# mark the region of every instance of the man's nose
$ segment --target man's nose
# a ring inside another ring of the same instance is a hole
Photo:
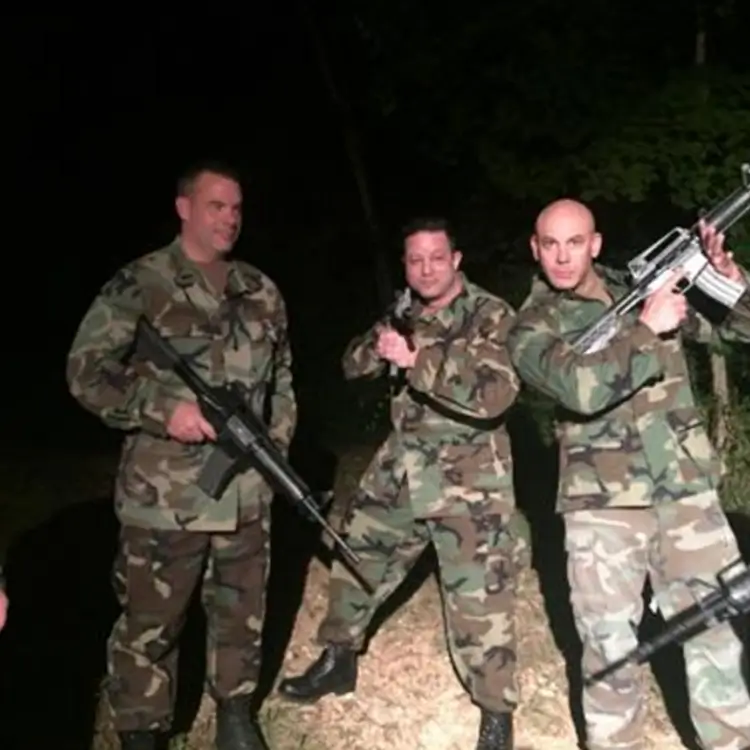
[[[558,264],[567,264],[570,260],[570,255],[567,249],[568,248],[560,247],[557,252],[557,256],[556,260]]]

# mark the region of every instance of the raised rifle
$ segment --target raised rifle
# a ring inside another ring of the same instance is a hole
[[[700,223],[696,222],[690,229],[675,227],[628,263],[628,269],[634,282],[633,288],[595,321],[592,325],[571,341],[571,347],[580,354],[594,353],[605,347],[618,332],[621,318],[639,305],[647,297],[662,286],[676,268],[682,269],[685,273],[680,290],[686,291],[693,286],[729,309],[733,308],[746,289],[744,284],[734,282],[717,272],[712,266],[703,250],[700,234]],[[702,216],[702,221],[720,233],[725,233],[750,211],[750,163],[741,165],[741,177],[742,185]]]
[[[603,669],[585,678],[584,683],[589,686],[606,678],[628,665],[639,665],[649,660],[656,652],[673,643],[681,644],[698,634],[708,629],[733,618],[750,612],[750,571],[740,559],[725,567],[717,576],[717,586],[700,581],[692,581],[687,584],[693,586],[697,584],[707,585],[713,590],[693,605],[669,619],[660,633],[639,645],[624,657],[615,661]]]
[[[397,297],[395,303],[387,314],[386,319],[389,326],[405,338],[411,350],[414,348],[413,337],[413,298],[411,288],[407,286]],[[399,376],[399,367],[392,362],[389,367],[389,376],[391,380],[397,380]]]
[[[216,431],[217,440],[196,482],[201,490],[214,499],[219,499],[233,477],[250,467],[256,468],[274,488],[283,494],[324,529],[350,561],[356,565],[361,561],[358,556],[322,515],[313,493],[269,436],[266,427],[250,408],[248,387],[235,381],[220,387],[210,386],[144,316],[138,322],[136,349],[139,355],[151,361],[157,367],[173,371],[195,395],[203,415]]]

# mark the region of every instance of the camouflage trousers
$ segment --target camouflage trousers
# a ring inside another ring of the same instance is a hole
[[[266,512],[260,519],[240,524],[236,532],[212,533],[147,529],[123,525],[114,572],[115,590],[123,610],[109,638],[107,691],[117,731],[169,728],[174,708],[179,638],[189,603],[197,586],[201,586],[201,598],[207,622],[206,666],[208,690],[216,700],[253,693],[257,685],[261,660],[261,633],[265,610],[266,585],[270,566],[270,516]]]
[[[715,584],[717,572],[740,557],[735,537],[720,506],[717,495],[711,492],[652,508],[610,509],[571,512],[564,515],[571,602],[577,629],[583,645],[583,674],[595,671],[623,656],[637,645],[635,630],[643,615],[643,589],[648,575],[656,603],[664,618],[670,618],[706,594],[707,589],[690,587],[687,582],[692,578]],[[750,747],[750,696],[742,674],[743,646],[730,625],[725,623],[687,641],[683,647],[691,715],[700,741],[708,750],[743,750]],[[643,668],[632,666],[583,691],[583,704],[590,750],[633,750],[643,747],[645,697]]]
[[[514,611],[517,573],[522,556],[519,551],[527,546],[526,540],[513,537],[508,528],[508,518],[503,516],[470,517],[464,516],[416,519],[411,511],[407,493],[402,491],[396,504],[359,493],[351,505],[342,529],[349,543],[363,560],[357,569],[374,590],[370,594],[343,564],[334,561],[330,580],[328,612],[318,631],[318,641],[323,645],[334,643],[348,645],[359,652],[363,649],[367,629],[377,609],[402,582],[428,544],[434,544],[439,565],[439,577],[449,650],[459,677],[477,705],[498,712],[512,711],[519,702],[515,675],[516,657]]]

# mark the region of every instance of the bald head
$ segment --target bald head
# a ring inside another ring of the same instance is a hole
[[[555,288],[574,291],[588,283],[594,273],[593,264],[601,249],[601,236],[596,232],[594,216],[588,207],[577,201],[570,199],[560,199],[546,206],[539,214],[535,223],[535,232],[531,239],[531,246],[534,257],[540,264],[548,280]]]
[[[544,229],[550,224],[555,225],[561,222],[576,223],[582,228],[585,226],[589,232],[595,232],[595,220],[593,214],[587,206],[580,202],[572,199],[559,199],[547,205],[538,215],[535,224],[535,232],[538,236],[544,233]]]

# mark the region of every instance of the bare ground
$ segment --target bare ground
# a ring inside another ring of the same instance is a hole
[[[357,693],[342,697],[326,697],[315,705],[302,707],[287,703],[273,694],[264,705],[263,718],[269,740],[275,750],[345,750],[464,750],[474,747],[480,713],[469,701],[455,675],[444,645],[438,589],[432,576],[413,598],[378,631],[362,661]],[[546,750],[575,750],[578,746],[569,708],[565,665],[550,635],[535,572],[528,570],[522,578],[518,612],[520,677],[523,702],[517,713],[518,746]],[[317,560],[311,563],[304,600],[284,663],[284,672],[298,673],[317,655],[317,647],[312,643],[314,631],[325,610],[327,569]],[[655,687],[652,687],[646,735],[649,749],[676,750],[684,747],[670,726]],[[209,750],[213,734],[212,704],[205,697],[188,739],[174,746],[194,750]],[[94,750],[107,750],[116,747],[107,725],[106,710],[102,707]]]
[[[314,706],[300,706],[282,701],[274,691],[265,702],[260,718],[274,750],[465,750],[475,747],[480,712],[469,701],[453,670],[445,645],[438,587],[431,575],[414,596],[379,628],[362,659],[356,694],[340,697],[327,696]],[[552,750],[575,750],[579,746],[569,704],[565,662],[552,636],[536,571],[526,570],[520,582],[517,618],[519,639],[519,680],[523,700],[516,717],[518,747]],[[316,558],[309,565],[304,595],[280,675],[301,672],[319,653],[313,637],[326,608],[327,567]],[[654,680],[650,678],[649,714],[646,727],[647,747],[674,750],[684,747],[672,728]],[[210,698],[204,697],[189,734],[173,740],[172,750],[208,750],[213,747],[213,707]],[[337,494],[346,494],[366,464],[372,449],[354,449],[342,457],[336,480]],[[92,750],[108,750],[118,747],[109,725],[107,707],[101,703]]]

